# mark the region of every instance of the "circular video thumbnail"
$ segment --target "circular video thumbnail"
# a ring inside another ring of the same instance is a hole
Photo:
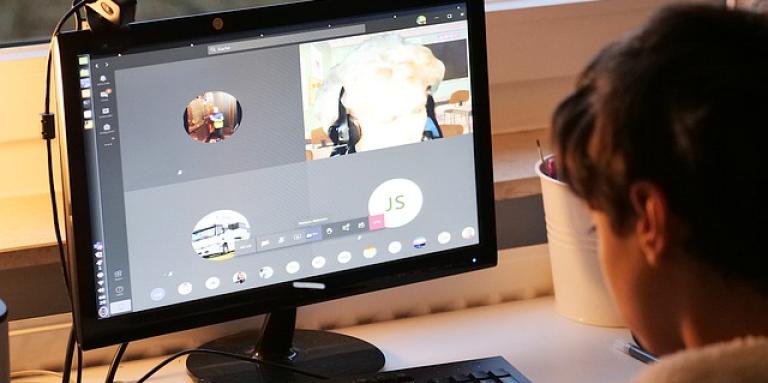
[[[234,96],[222,91],[207,91],[191,100],[187,105],[183,115],[184,128],[188,136],[194,141],[206,143],[216,143],[227,139],[238,130],[242,117],[242,109],[240,104]]]
[[[238,250],[244,247],[251,239],[250,226],[246,218],[240,213],[230,210],[220,210],[211,213],[202,218],[194,227],[191,238],[194,251],[202,258],[212,260],[224,260],[232,258],[236,256]]]

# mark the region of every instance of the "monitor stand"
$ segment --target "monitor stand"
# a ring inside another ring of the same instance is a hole
[[[324,331],[295,329],[296,308],[267,314],[262,331],[250,331],[214,340],[199,347],[250,356],[256,360],[265,361],[271,365],[262,364],[209,354],[190,354],[186,363],[188,373],[196,382],[231,383],[239,382],[260,383],[291,383],[318,382],[320,379],[273,365],[277,364],[322,377],[334,377],[375,372],[383,367],[385,360],[383,353],[376,347],[365,341],[345,335]]]

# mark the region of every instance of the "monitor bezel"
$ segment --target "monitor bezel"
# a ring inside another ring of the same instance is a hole
[[[70,32],[60,35],[57,40],[58,108],[60,119],[68,128],[60,136],[67,236],[67,261],[70,269],[74,316],[77,338],[82,348],[91,349],[305,305],[491,267],[497,264],[490,121],[484,5],[482,0],[449,1],[441,0],[391,0],[386,2],[335,0],[318,0],[270,7],[232,11],[133,24],[128,32],[109,35],[97,35],[89,31]],[[297,289],[289,282],[101,319],[98,318],[92,256],[91,224],[82,129],[83,121],[79,103],[64,104],[62,99],[78,99],[79,89],[76,66],[78,54],[114,53],[146,44],[158,44],[205,38],[222,34],[253,31],[258,24],[259,29],[359,16],[375,13],[403,12],[426,7],[449,5],[458,3],[466,4],[470,46],[469,53],[473,102],[474,145],[479,244],[308,278],[301,281],[323,283],[327,287],[323,290]],[[225,27],[218,31],[211,21],[216,18],[222,19]]]

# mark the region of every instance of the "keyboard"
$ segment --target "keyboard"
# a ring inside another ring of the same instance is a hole
[[[325,382],[334,383],[478,383],[532,383],[503,358],[498,356],[495,357],[418,367],[394,371],[381,372],[331,379]]]

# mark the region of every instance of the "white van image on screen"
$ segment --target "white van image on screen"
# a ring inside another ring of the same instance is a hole
[[[197,255],[205,259],[218,260],[222,260],[229,259],[237,255],[237,251],[244,248],[244,244],[249,242],[251,238],[250,230],[250,226],[245,218],[239,213],[229,210],[221,210],[209,214],[199,221],[192,233],[192,246]]]

